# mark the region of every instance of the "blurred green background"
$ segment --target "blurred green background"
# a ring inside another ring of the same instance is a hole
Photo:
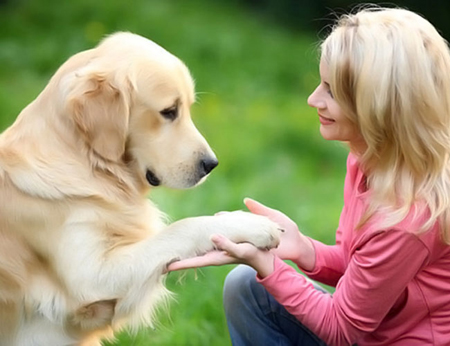
[[[110,33],[121,30],[134,32],[152,39],[180,58],[187,64],[196,80],[198,101],[192,110],[194,120],[217,154],[220,163],[206,183],[194,189],[183,191],[176,191],[160,188],[153,190],[151,197],[174,220],[190,216],[212,214],[221,210],[244,209],[242,198],[249,196],[284,212],[296,221],[303,232],[327,243],[332,243],[341,208],[346,149],[339,143],[326,142],[320,137],[316,112],[307,106],[307,97],[319,81],[317,47],[320,37],[320,28],[330,23],[329,8],[349,8],[343,1],[293,1],[249,0],[245,1],[169,0],[92,1],[44,0],[0,0],[0,129],[10,125],[21,110],[38,95],[56,69],[72,54],[96,45],[101,38]],[[231,266],[186,271],[184,277],[175,272],[168,275],[167,286],[177,294],[168,311],[161,312],[160,321],[154,330],[146,329],[135,335],[121,334],[118,340],[110,345],[230,345],[222,307],[222,287],[224,279]]]

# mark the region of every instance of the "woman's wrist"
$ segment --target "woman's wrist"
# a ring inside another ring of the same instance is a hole
[[[259,250],[256,256],[254,257],[249,265],[253,267],[257,272],[259,277],[263,278],[273,273],[274,269],[274,263],[275,255],[269,251]]]
[[[307,271],[311,271],[314,269],[315,265],[315,250],[314,245],[313,245],[311,240],[307,236],[301,235],[302,240],[301,244],[298,258],[294,261],[300,268],[305,270]]]

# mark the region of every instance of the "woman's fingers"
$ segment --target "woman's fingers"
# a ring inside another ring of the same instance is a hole
[[[217,250],[209,252],[202,256],[195,257],[182,260],[174,262],[168,265],[167,270],[168,272],[172,271],[176,271],[186,269],[203,267],[210,266],[216,266],[236,263],[236,259],[230,256],[224,251]]]
[[[244,203],[249,210],[251,212],[255,214],[266,216],[268,216],[272,214],[272,212],[271,214],[272,209],[267,207],[259,202],[250,198],[244,198]]]
[[[168,264],[167,271],[173,271],[185,269],[209,266],[217,266],[229,264],[246,263],[254,254],[257,250],[253,245],[246,243],[237,244],[222,235],[216,234],[211,237],[212,242],[214,243],[217,249],[209,252],[204,255],[178,261]]]
[[[211,236],[211,241],[216,245],[217,249],[228,252],[229,254],[233,255],[235,254],[237,249],[236,248],[237,244],[233,242],[227,238],[222,235],[218,234],[215,234]]]
[[[266,206],[261,203],[249,198],[245,198],[244,201],[245,205],[246,205],[250,212],[266,217],[277,223],[282,227],[284,227],[283,223],[285,222],[283,221],[289,220],[289,218],[278,210],[270,208]]]
[[[232,256],[236,251],[236,244],[231,241],[225,237],[221,235],[214,235],[210,237],[217,249],[209,252],[204,255],[186,259],[174,262],[168,265],[167,271],[173,271],[185,269],[202,267],[209,266],[217,266],[221,265],[237,263],[237,259]]]

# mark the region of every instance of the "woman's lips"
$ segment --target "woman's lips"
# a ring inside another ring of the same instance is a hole
[[[327,118],[319,114],[319,120],[322,125],[329,125],[334,123],[335,121],[332,119]]]

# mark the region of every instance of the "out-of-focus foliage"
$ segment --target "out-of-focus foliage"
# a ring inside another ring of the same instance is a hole
[[[254,10],[283,25],[289,27],[293,30],[310,31],[315,32],[320,31],[326,26],[331,24],[337,15],[350,12],[357,8],[368,4],[389,7],[400,7],[408,9],[422,15],[432,22],[444,38],[450,39],[450,22],[448,18],[450,11],[450,1],[444,0],[432,0],[428,1],[420,0],[407,0],[385,1],[381,0],[365,1],[341,0],[228,0],[237,3],[244,3]]]
[[[332,244],[342,202],[342,189],[345,166],[346,149],[341,144],[326,142],[319,135],[317,113],[306,105],[307,97],[318,82],[317,35],[287,29],[259,12],[236,2],[197,0],[64,1],[52,0],[9,0],[0,4],[0,128],[8,127],[20,111],[38,95],[56,69],[72,54],[93,47],[103,36],[118,30],[132,31],[152,39],[185,61],[197,81],[198,101],[192,110],[194,120],[217,154],[220,164],[205,184],[187,191],[175,191],[162,188],[155,189],[151,196],[172,219],[243,208],[242,200],[246,195],[255,198],[290,215],[308,235]],[[195,281],[194,271],[188,271],[182,284],[177,283],[178,273],[169,274],[168,285],[177,296],[167,313],[161,313],[161,322],[155,330],[145,330],[134,336],[122,335],[116,345],[229,345],[229,340],[221,305],[223,280],[230,267],[201,269]]]

